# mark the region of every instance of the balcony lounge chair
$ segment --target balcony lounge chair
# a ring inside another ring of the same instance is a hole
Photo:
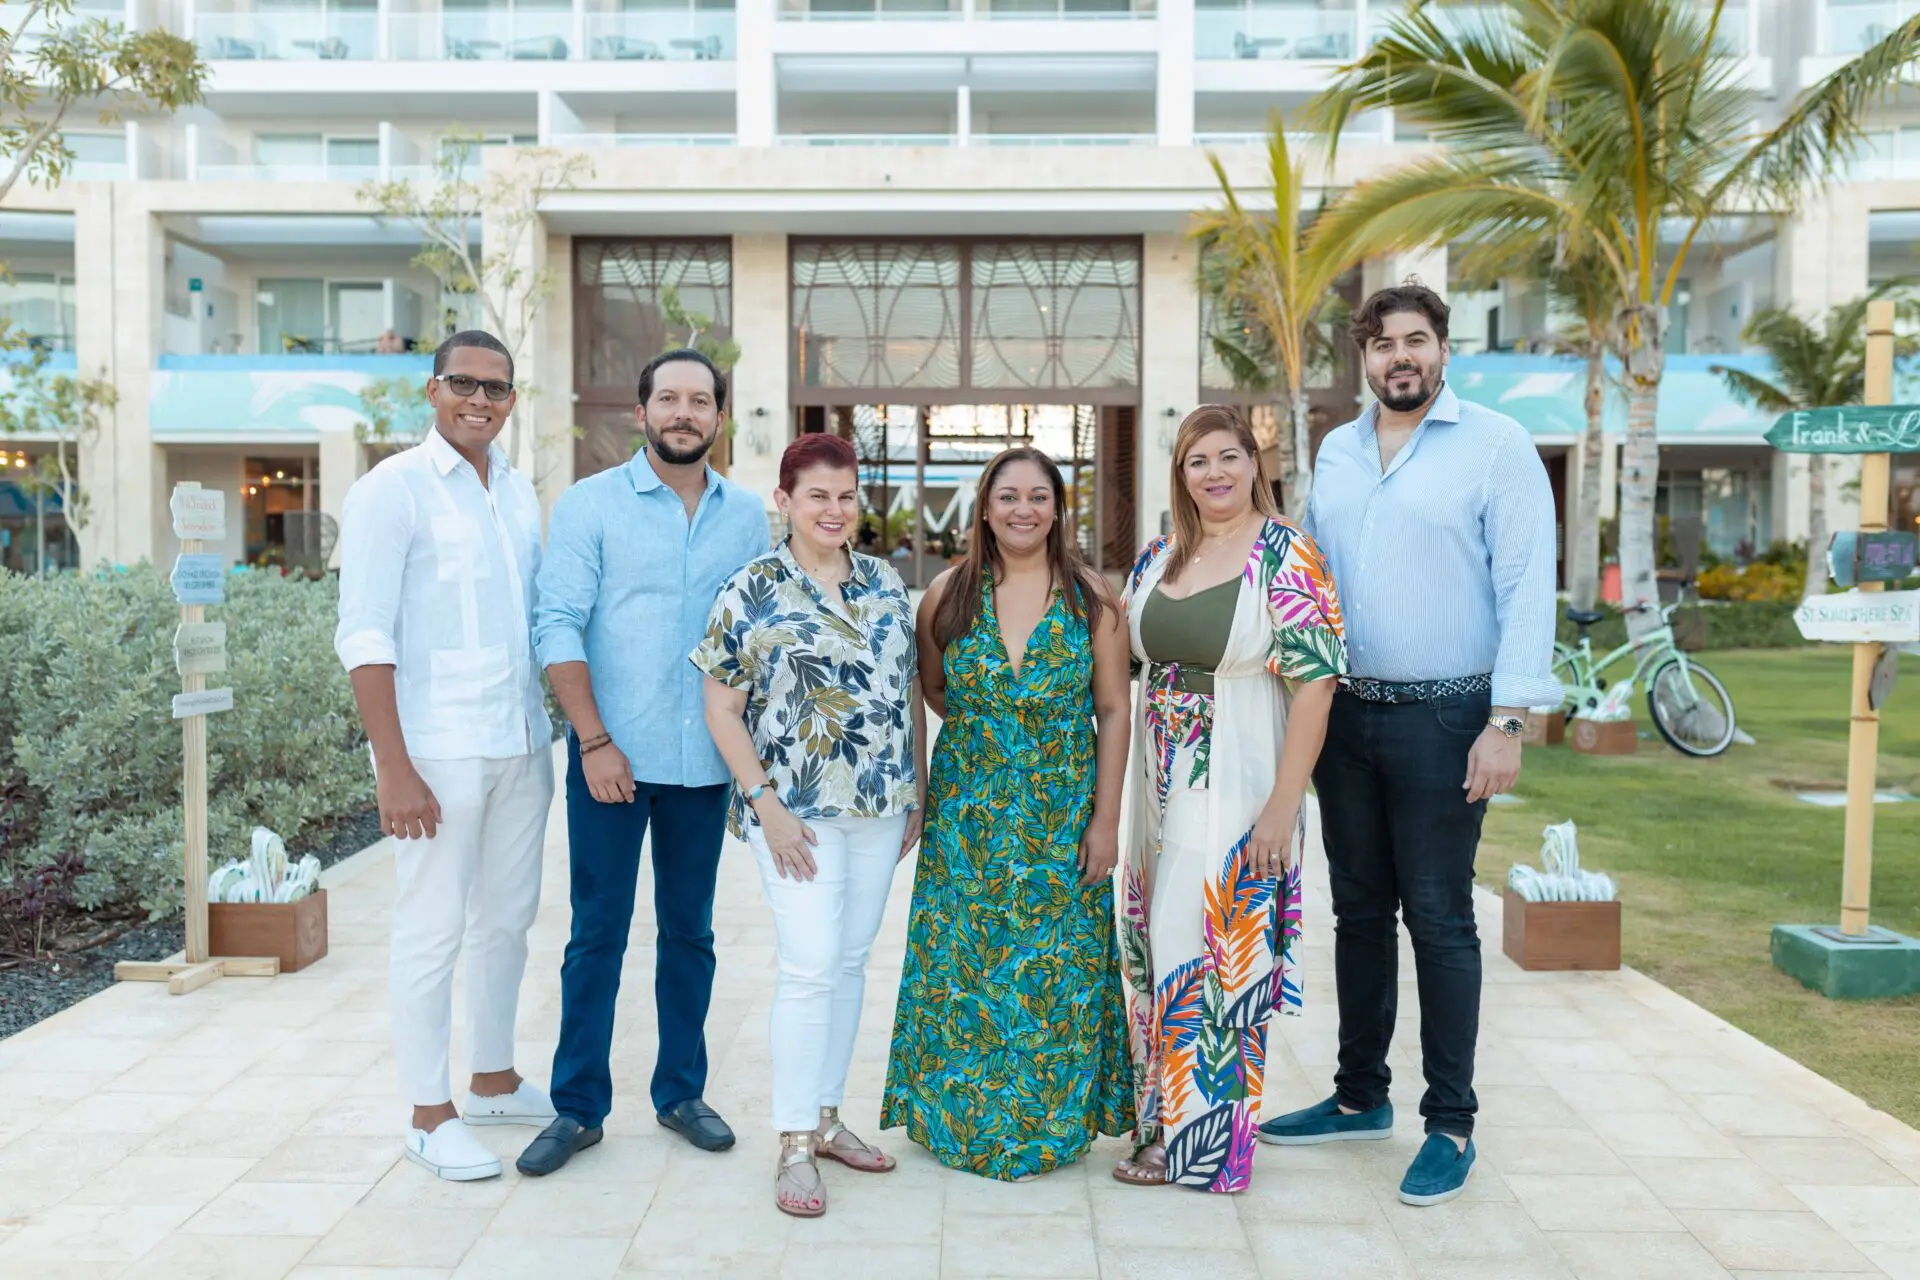
[[[264,42],[240,39],[226,36],[217,36],[212,39],[208,55],[209,60],[264,60],[269,56]]]
[[[512,41],[506,47],[506,56],[511,60],[566,60],[569,52],[567,42],[556,36],[538,36]]]
[[[1264,51],[1271,50],[1278,54],[1285,50],[1289,42],[1286,37],[1274,37],[1258,38],[1252,37],[1243,32],[1236,32],[1234,39],[1235,57],[1241,59],[1257,59],[1263,56]]]
[[[595,60],[662,60],[663,56],[658,46],[650,41],[618,35],[594,37],[591,46],[591,57]]]

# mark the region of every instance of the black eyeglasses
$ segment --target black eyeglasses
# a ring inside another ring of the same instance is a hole
[[[455,396],[463,398],[471,397],[477,389],[483,389],[487,400],[497,402],[506,400],[514,391],[514,384],[509,381],[476,378],[460,374],[434,374],[431,379],[445,385]]]

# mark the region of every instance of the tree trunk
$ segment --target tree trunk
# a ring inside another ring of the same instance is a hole
[[[1658,613],[1656,493],[1658,478],[1657,399],[1664,368],[1664,336],[1667,320],[1664,306],[1646,303],[1623,316],[1623,330],[1632,336],[1624,353],[1628,398],[1628,426],[1621,468],[1619,514],[1619,555],[1622,574],[1622,597],[1629,636],[1634,640],[1661,625]],[[1647,611],[1636,611],[1636,605],[1651,606]]]
[[[1580,495],[1574,518],[1569,579],[1571,600],[1576,608],[1592,610],[1598,595],[1602,457],[1605,446],[1604,431],[1605,351],[1596,344],[1587,354],[1585,395],[1586,429],[1582,444]]]
[[[1802,598],[1811,598],[1825,593],[1827,582],[1826,552],[1829,539],[1826,515],[1826,458],[1819,454],[1812,454],[1808,456],[1809,478],[1809,511],[1807,553],[1807,566]]]
[[[1312,461],[1310,445],[1309,402],[1304,390],[1292,396],[1290,423],[1292,465],[1289,470],[1285,487],[1284,500],[1287,515],[1296,522],[1303,522],[1312,484]]]

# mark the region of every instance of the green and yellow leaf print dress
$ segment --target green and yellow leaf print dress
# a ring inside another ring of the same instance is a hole
[[[927,819],[919,859],[882,1116],[951,1167],[1006,1181],[1076,1162],[1097,1136],[1126,1134],[1134,1121],[1130,1057],[1110,879],[1090,888],[1080,884],[1079,844],[1092,812],[1095,766],[1091,641],[1086,626],[1056,589],[1015,674],[1003,645],[989,580],[973,628],[944,652],[946,716],[932,752]]]

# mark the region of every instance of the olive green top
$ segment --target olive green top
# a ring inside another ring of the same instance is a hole
[[[1213,672],[1226,652],[1238,602],[1241,577],[1237,576],[1181,599],[1169,598],[1158,585],[1152,591],[1141,615],[1140,636],[1143,649],[1153,665],[1152,679],[1165,679],[1164,668],[1170,664],[1179,666],[1174,686],[1182,691],[1210,696],[1213,692]]]

